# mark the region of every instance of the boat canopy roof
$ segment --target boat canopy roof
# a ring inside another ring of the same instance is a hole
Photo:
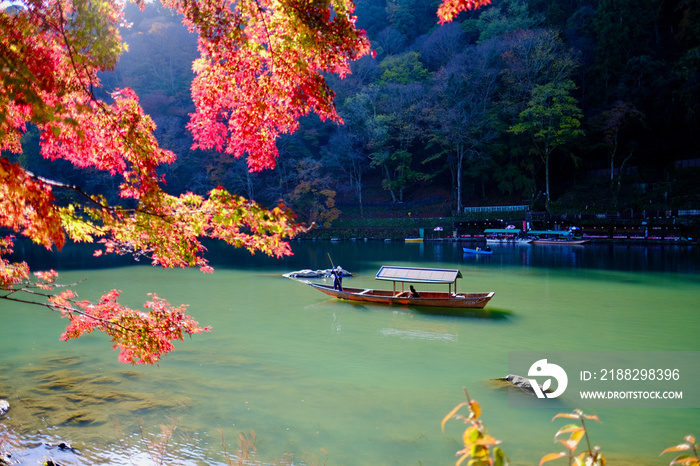
[[[518,234],[522,231],[519,229],[485,229],[484,232],[486,234]]]
[[[454,269],[443,269],[417,268],[390,266],[382,266],[376,275],[376,279],[392,281],[422,283],[430,283],[447,284],[455,282],[457,278],[462,278],[461,271]]]

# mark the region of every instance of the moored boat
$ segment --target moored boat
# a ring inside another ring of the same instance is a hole
[[[578,239],[544,238],[538,238],[530,241],[531,244],[548,245],[582,245],[590,241],[587,239]]]
[[[530,242],[531,244],[548,245],[581,245],[590,241],[582,237],[580,229],[573,227],[568,230],[530,230],[526,233],[534,238]]]
[[[489,255],[493,254],[493,251],[489,248],[483,249],[476,247],[478,248],[471,248],[463,247],[463,252],[466,254],[474,254]]]
[[[343,287],[342,291],[328,285],[310,282],[305,283],[330,296],[345,300],[380,304],[445,308],[483,309],[493,296],[494,292],[467,293],[457,292],[456,280],[462,277],[461,271],[454,269],[438,269],[383,266],[376,275],[375,279],[393,281],[393,290],[380,290],[368,288],[355,288]],[[404,289],[404,283],[417,283],[448,284],[448,292],[423,291],[417,292]],[[401,284],[401,288],[397,290],[397,283]]]
[[[484,236],[488,244],[489,243],[518,243],[522,242],[524,243],[528,241],[527,239],[521,237],[521,230],[516,228],[506,228],[502,229],[484,229]]]

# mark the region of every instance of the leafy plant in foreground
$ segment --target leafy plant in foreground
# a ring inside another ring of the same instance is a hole
[[[555,460],[567,456],[569,465],[584,466],[606,466],[606,459],[600,454],[598,446],[592,447],[585,424],[585,420],[594,420],[600,423],[600,419],[594,415],[585,415],[580,409],[575,409],[573,413],[560,413],[554,416],[552,420],[560,418],[574,419],[580,421],[580,426],[577,424],[569,424],[559,429],[555,435],[555,440],[566,446],[568,451],[546,454],[540,461],[539,465],[549,461]],[[577,456],[574,455],[578,445],[583,438],[585,437],[588,448]],[[559,435],[570,434],[567,440],[558,439]]]
[[[481,409],[479,405],[475,400],[471,400],[466,389],[465,390],[467,401],[461,403],[454,408],[446,415],[441,424],[443,433],[445,424],[450,418],[462,419],[465,424],[469,424],[463,434],[463,438],[464,448],[456,453],[456,455],[461,455],[459,459],[456,463],[456,466],[461,465],[467,458],[472,457],[467,464],[469,466],[506,466],[510,463],[504,452],[497,446],[501,442],[488,434],[486,428],[480,419],[481,413]],[[457,414],[463,406],[468,406],[468,415]]]
[[[692,451],[693,456],[687,453],[682,454],[673,459],[668,465],[672,465],[681,464],[689,466],[700,466],[700,458],[698,454],[698,445],[694,436],[692,435],[688,435],[684,438],[685,442],[675,446],[666,449],[660,454],[662,455],[669,452],[683,452]]]

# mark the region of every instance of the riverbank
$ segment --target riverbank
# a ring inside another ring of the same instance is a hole
[[[467,234],[447,236],[439,232],[430,231],[426,233],[425,229],[407,228],[395,228],[359,229],[349,228],[327,228],[315,231],[311,231],[297,237],[296,239],[302,241],[412,241],[421,240],[425,242],[463,242],[486,243],[485,234]],[[663,245],[695,246],[700,245],[700,240],[696,238],[672,235],[666,236],[642,236],[631,232],[627,234],[620,234],[614,233],[607,236],[599,234],[590,234],[584,233],[583,238],[592,243],[608,244]]]
[[[650,216],[646,213],[623,216],[618,214],[564,214],[560,215],[529,211],[492,210],[475,212],[468,215],[445,217],[413,217],[409,214],[401,218],[341,218],[326,227],[318,226],[296,238],[304,240],[401,240],[408,238],[421,238],[425,241],[484,241],[484,229],[500,229],[510,227],[526,230],[566,230],[572,226],[580,227],[584,237],[591,242],[606,243],[649,244],[700,244],[700,216],[683,211],[655,212],[655,216]]]

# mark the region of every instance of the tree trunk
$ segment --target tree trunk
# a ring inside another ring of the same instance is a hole
[[[364,218],[363,208],[362,193],[362,184],[361,180],[362,176],[361,172],[358,172],[357,179],[357,188],[356,188],[359,205],[360,213],[360,218]]]
[[[463,149],[460,143],[458,150],[457,159],[457,171],[456,175],[457,187],[457,212],[460,213],[462,212],[462,170],[464,155]]]
[[[549,168],[550,150],[548,144],[545,147],[545,152],[544,159],[545,165],[546,197],[545,203],[546,211],[549,212],[549,207],[551,198],[550,197],[550,172]]]

